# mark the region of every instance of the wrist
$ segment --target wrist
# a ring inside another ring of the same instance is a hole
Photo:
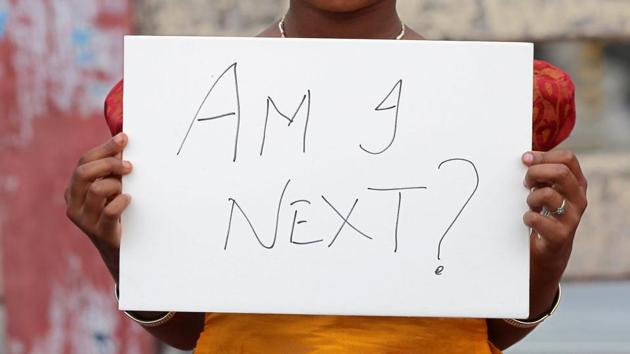
[[[560,286],[560,282],[566,266],[563,255],[565,253],[561,251],[556,260],[545,260],[537,259],[537,262],[532,262],[531,268],[530,293],[530,315],[527,319],[535,319],[539,318],[549,311],[553,306]]]
[[[176,312],[157,312],[143,311],[139,312],[133,311],[123,311],[126,316],[131,319],[135,322],[141,325],[146,328],[151,328],[160,326],[170,321],[176,314]],[[114,293],[117,303],[119,298],[118,284],[115,283],[114,289]]]
[[[118,277],[119,273],[119,249],[112,249],[112,247],[108,247],[98,243],[94,242],[94,244],[104,264],[111,275],[117,287],[119,279]]]
[[[157,321],[164,317],[169,313],[167,312],[162,312],[140,311],[127,311],[128,313],[132,315],[133,318],[144,322],[152,322]]]
[[[515,327],[526,329],[535,327],[541,323],[553,314],[558,308],[562,293],[560,284],[558,284],[556,293],[551,304],[547,310],[540,315],[536,316],[531,316],[527,319],[523,320],[515,319],[504,319],[505,322]]]
[[[530,320],[534,320],[539,318],[550,312],[556,302],[560,287],[559,282],[555,281],[549,283],[543,287],[533,287],[530,294],[530,316],[526,319]]]

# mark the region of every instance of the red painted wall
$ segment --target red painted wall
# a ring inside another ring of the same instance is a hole
[[[122,36],[130,30],[130,8],[127,0],[0,0],[0,229],[3,293],[7,319],[6,348],[0,348],[0,352],[12,354],[135,354],[152,353],[153,342],[141,328],[125,319],[117,310],[112,293],[112,281],[88,239],[66,219],[63,193],[70,174],[79,156],[89,148],[108,138],[108,130],[102,117],[103,101],[108,90],[122,75]]]

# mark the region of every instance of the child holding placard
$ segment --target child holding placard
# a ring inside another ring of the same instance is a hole
[[[568,151],[548,151],[568,136],[575,122],[572,82],[564,72],[544,62],[535,62],[535,85],[533,151],[523,153],[522,161],[528,168],[524,183],[531,192],[526,200],[531,210],[523,215],[524,222],[532,228],[531,245],[530,319],[476,319],[408,318],[280,315],[177,313],[159,313],[137,312],[127,314],[161,340],[177,348],[196,349],[195,353],[383,353],[387,352],[406,353],[497,353],[519,341],[554,311],[560,297],[559,281],[569,260],[574,235],[586,206],[586,182],[575,155]],[[114,137],[109,141],[85,153],[75,170],[66,193],[68,215],[91,239],[117,282],[118,278],[118,258],[121,233],[120,216],[131,201],[130,196],[122,194],[121,176],[132,172],[131,163],[120,159],[128,139],[122,132],[122,82],[106,98],[106,117]],[[421,36],[403,24],[396,13],[396,0],[292,0],[289,12],[281,19],[259,35],[267,37],[366,38],[370,39],[423,40]]]

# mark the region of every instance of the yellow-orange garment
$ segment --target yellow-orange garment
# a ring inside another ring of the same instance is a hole
[[[194,354],[230,354],[234,353],[283,354],[327,354],[338,353],[369,354],[398,353],[501,354],[488,340],[486,321],[481,319],[418,318],[388,317],[307,316],[299,315],[217,314],[213,313],[205,316],[205,328],[198,341]]]
[[[489,343],[485,319],[411,318],[320,316],[229,314],[206,314],[205,327],[197,343],[195,354],[209,354],[254,353],[258,354],[341,353],[373,354],[380,353],[476,354],[501,353]],[[534,150],[548,151],[569,136],[575,122],[574,86],[568,74],[546,62],[534,61],[534,108],[532,146]],[[123,85],[121,80],[106,98],[105,117],[113,135],[122,130],[122,107]]]

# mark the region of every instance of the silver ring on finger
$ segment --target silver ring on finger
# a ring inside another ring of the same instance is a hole
[[[558,209],[552,211],[543,206],[541,211],[540,214],[545,217],[547,217],[552,214],[559,216],[563,215],[566,211],[566,199],[563,199],[561,206],[557,208]]]
[[[559,216],[563,215],[566,211],[565,207],[566,203],[566,199],[563,199],[561,206],[559,207],[554,211],[552,213]]]
[[[543,206],[541,211],[540,214],[544,217],[548,217],[551,213],[547,208]]]

